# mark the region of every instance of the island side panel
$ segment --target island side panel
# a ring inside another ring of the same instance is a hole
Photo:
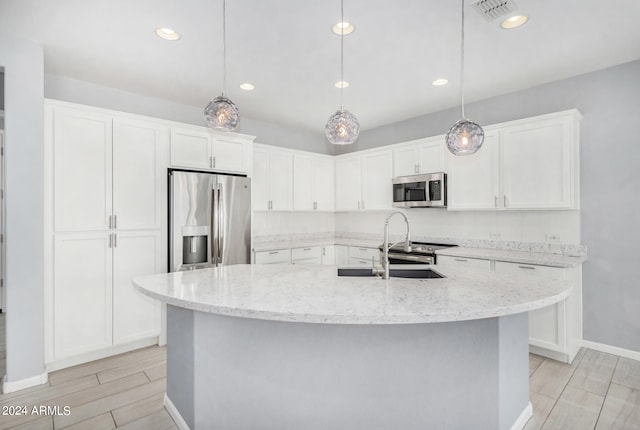
[[[349,428],[383,429],[400,428],[406,430],[430,428],[503,428],[499,422],[500,395],[498,391],[500,358],[498,318],[459,322],[403,325],[348,325],[293,323],[249,319],[194,312],[195,370],[195,429],[218,428],[304,429]]]
[[[528,317],[528,313],[521,313],[498,318],[499,330],[500,334],[498,339],[499,345],[499,386],[500,406],[499,411],[500,429],[509,429],[529,405],[529,370]]]
[[[167,310],[167,396],[192,430],[195,428],[194,407],[194,312],[185,308],[168,305]]]

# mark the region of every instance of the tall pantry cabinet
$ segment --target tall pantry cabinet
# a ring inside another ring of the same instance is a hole
[[[47,178],[45,197],[45,244],[48,255],[45,310],[47,321],[46,344],[46,360],[49,370],[63,367],[118,351],[156,343],[160,330],[160,310],[158,303],[135,290],[131,284],[132,277],[167,271],[162,257],[166,248],[163,227],[166,223],[166,183],[164,179],[169,153],[169,129],[161,124],[125,116],[116,116],[108,111],[46,100],[45,106],[45,174]]]

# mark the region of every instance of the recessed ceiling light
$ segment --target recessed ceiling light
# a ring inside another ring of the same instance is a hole
[[[250,83],[244,83],[240,85],[240,88],[246,91],[250,91],[255,89],[255,86]]]
[[[163,39],[171,41],[175,41],[180,39],[181,38],[180,34],[175,31],[175,30],[168,28],[156,28],[155,31],[156,35]]]
[[[515,15],[506,19],[501,23],[501,27],[504,29],[511,29],[519,27],[525,24],[528,20],[528,16],[524,15]]]
[[[349,22],[340,22],[335,24],[332,28],[332,30],[335,34],[340,35],[346,35],[350,34],[355,31],[355,25]]]
[[[349,86],[350,84],[348,82],[344,81],[339,81],[334,84],[334,86],[337,88],[345,88]]]
[[[448,82],[448,80],[444,78],[441,78],[434,80],[432,83],[433,86],[442,86],[447,84]]]

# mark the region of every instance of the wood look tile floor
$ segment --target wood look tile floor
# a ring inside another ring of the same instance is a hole
[[[0,416],[0,429],[23,430],[109,430],[113,429],[138,430],[171,430],[178,429],[162,405],[166,384],[166,348],[149,347],[51,373],[48,384],[0,396],[0,409],[6,406],[25,405],[30,411],[33,406],[70,406],[71,415],[40,416],[36,415],[16,416]],[[640,362],[583,348],[571,365],[530,354],[530,396],[534,412],[533,416],[525,426],[525,430],[625,430],[640,429]]]

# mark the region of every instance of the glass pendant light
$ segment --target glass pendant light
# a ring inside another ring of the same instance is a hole
[[[446,137],[446,142],[448,150],[455,155],[470,155],[475,153],[482,146],[484,139],[484,132],[481,126],[476,123],[465,118],[464,109],[464,0],[462,0],[461,41],[461,71],[460,75],[461,101],[461,114],[462,118],[455,123],[448,131]]]
[[[325,134],[330,143],[337,145],[345,145],[354,143],[357,139],[359,135],[360,127],[359,123],[355,115],[344,109],[343,102],[343,92],[346,85],[342,84],[340,88],[341,105],[339,110],[334,113],[328,120],[325,127]],[[342,30],[340,34],[341,46],[341,57],[340,61],[341,65],[341,75],[340,82],[344,84],[343,71],[343,60],[344,54],[343,43],[344,33]],[[344,21],[343,0],[341,0],[341,23],[345,22]]]
[[[222,38],[223,42],[222,95],[211,100],[204,110],[206,121],[209,127],[215,130],[226,132],[232,131],[237,127],[239,120],[239,111],[237,107],[231,100],[226,97],[224,93],[226,82],[226,0],[222,0],[223,7]]]

